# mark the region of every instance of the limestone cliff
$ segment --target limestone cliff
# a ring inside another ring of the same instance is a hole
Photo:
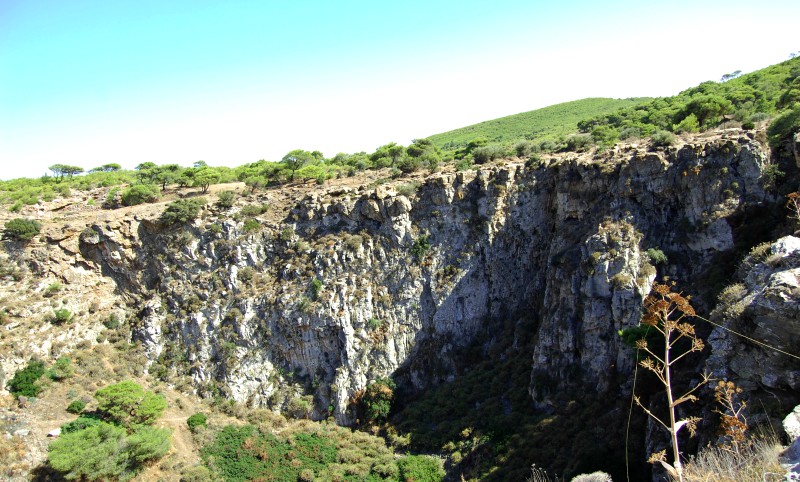
[[[222,393],[245,403],[283,407],[299,395],[314,395],[315,417],[334,415],[341,424],[354,421],[350,400],[373,379],[397,374],[410,391],[450,380],[459,372],[457,352],[503,320],[534,318],[535,331],[529,390],[538,407],[546,408],[571,389],[613,395],[625,392],[633,358],[616,333],[638,322],[642,300],[656,276],[669,275],[690,286],[694,279],[707,279],[720,255],[733,253],[746,221],[776,199],[761,171],[771,162],[767,150],[752,135],[734,130],[722,135],[694,138],[675,148],[629,145],[601,154],[560,154],[529,162],[505,161],[472,171],[432,174],[416,184],[392,183],[358,187],[336,186],[309,189],[284,211],[274,209],[268,214],[242,214],[246,204],[274,202],[275,192],[251,196],[228,211],[208,206],[199,220],[188,226],[163,227],[152,209],[106,220],[99,218],[48,230],[44,241],[14,255],[45,279],[58,279],[72,297],[62,303],[87,312],[94,299],[103,299],[94,308],[129,315],[134,337],[146,346],[152,369],[189,377],[202,395]],[[67,335],[51,330],[42,337],[61,337],[62,346],[95,339],[100,328],[96,321],[76,324]],[[18,348],[19,357],[2,360],[7,373],[32,352],[53,351],[39,340]],[[663,250],[670,262],[656,267],[647,249]]]
[[[705,366],[718,377],[734,381],[745,390],[754,414],[761,415],[766,411],[781,414],[788,412],[797,401],[800,390],[800,361],[791,355],[797,355],[797,348],[800,344],[800,238],[788,236],[775,241],[757,246],[743,262],[737,274],[738,281],[727,287],[720,295],[720,302],[710,318],[721,326],[714,329],[709,339],[712,349]],[[762,406],[755,405],[751,400],[760,400]],[[774,409],[768,411],[766,405]]]

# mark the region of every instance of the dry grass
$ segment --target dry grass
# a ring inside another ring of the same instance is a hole
[[[563,479],[560,479],[557,477],[551,479],[549,475],[546,472],[546,471],[533,465],[531,468],[531,473],[526,482],[563,482]]]
[[[737,452],[730,448],[724,447],[709,447],[701,451],[684,465],[683,478],[685,482],[767,482],[783,480],[784,471],[778,459],[783,447],[772,437],[757,437]]]

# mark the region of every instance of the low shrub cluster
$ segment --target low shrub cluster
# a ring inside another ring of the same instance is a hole
[[[185,223],[195,220],[199,215],[201,209],[207,202],[205,198],[197,198],[179,199],[168,204],[162,213],[159,219],[162,224],[168,226]]]
[[[166,400],[161,396],[146,390],[132,381],[124,381],[98,390],[95,394],[99,411],[89,414],[83,414],[77,419],[62,426],[62,435],[48,447],[48,462],[51,467],[62,474],[67,480],[129,480],[137,475],[145,463],[163,457],[170,448],[170,431],[151,426],[166,408]],[[74,402],[69,406],[79,411],[84,409]]]
[[[223,427],[201,451],[203,459],[212,472],[227,482],[243,482],[253,480],[303,481],[332,480],[373,482],[380,481],[404,482],[411,480],[418,482],[440,482],[445,474],[439,461],[427,456],[409,455],[397,459],[381,438],[331,425],[323,424],[314,429],[284,430],[278,436],[266,427],[262,430],[252,425]]]
[[[18,370],[7,384],[8,390],[17,398],[21,396],[32,397],[37,397],[42,390],[41,384],[37,383],[41,377],[45,374],[46,370],[44,362],[40,360],[32,359],[24,369]]]
[[[121,203],[125,206],[131,206],[146,203],[154,202],[158,200],[160,193],[158,187],[144,184],[137,184],[128,188],[121,193]]]
[[[41,223],[35,220],[19,218],[16,218],[5,222],[5,235],[12,239],[20,241],[29,241],[35,236],[39,234],[41,227]]]

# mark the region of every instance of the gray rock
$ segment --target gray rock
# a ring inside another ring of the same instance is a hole
[[[799,437],[800,439],[800,404],[794,408],[794,410],[785,417],[782,424],[785,431],[789,437],[789,439],[796,442]]]

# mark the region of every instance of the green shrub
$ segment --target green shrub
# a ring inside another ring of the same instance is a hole
[[[304,297],[302,297],[298,300],[297,305],[297,310],[303,313],[309,313],[311,310],[311,302],[308,298]]]
[[[246,217],[251,217],[260,215],[268,212],[269,208],[268,204],[265,203],[260,205],[248,205],[244,206],[240,209],[239,214]]]
[[[570,151],[581,152],[587,150],[595,143],[591,134],[573,134],[568,136],[565,140],[566,144],[566,149]]]
[[[78,399],[73,401],[67,406],[66,410],[71,413],[78,414],[82,412],[85,408],[87,403],[82,400]]]
[[[198,464],[197,466],[187,467],[182,470],[180,474],[180,482],[212,482],[216,480],[212,475],[208,468]]]
[[[281,232],[278,238],[282,241],[287,242],[291,241],[294,235],[294,231],[289,227],[285,227]]]
[[[16,218],[5,222],[5,235],[13,239],[23,241],[29,241],[35,236],[39,234],[42,224],[35,220],[20,218]]]
[[[485,146],[476,148],[471,151],[473,157],[473,161],[478,164],[483,164],[497,159],[503,157],[503,152],[501,146]]]
[[[101,417],[97,414],[91,413],[83,413],[75,420],[66,423],[61,426],[61,433],[63,434],[75,432],[82,430],[86,428],[99,425],[102,421]]]
[[[361,397],[360,402],[366,417],[371,422],[376,423],[386,419],[390,413],[394,396],[394,390],[396,387],[394,381],[388,378],[384,378],[376,381],[367,386],[364,393]]]
[[[106,328],[111,329],[118,329],[121,324],[119,319],[117,315],[112,313],[103,322],[103,324]]]
[[[668,131],[662,130],[657,130],[652,134],[651,139],[655,146],[669,146],[674,144],[678,141],[675,135]]]
[[[61,283],[56,282],[49,285],[48,285],[43,294],[43,296],[48,297],[54,296],[56,294],[61,291],[62,287]]]
[[[187,424],[189,428],[192,432],[196,432],[200,426],[204,428],[207,426],[207,416],[202,413],[196,413],[187,418]]]
[[[647,254],[650,260],[654,264],[666,264],[668,260],[667,256],[665,255],[663,251],[657,248],[651,248],[647,250]]]
[[[118,197],[120,191],[120,187],[112,187],[109,191],[104,202],[104,207],[112,209],[118,207],[119,202]]]
[[[471,156],[463,158],[457,161],[455,166],[456,170],[460,172],[472,169],[473,165],[472,157]]]
[[[629,126],[621,129],[620,130],[619,138],[624,140],[629,139],[636,139],[641,138],[642,134],[641,130],[637,127]]]
[[[325,431],[284,434],[280,437],[268,432],[263,432],[250,425],[240,426],[228,425],[218,432],[214,440],[201,449],[201,455],[206,463],[210,465],[223,480],[230,482],[244,482],[254,480],[265,480],[288,481],[307,480],[310,475],[313,480],[381,480],[373,477],[345,478],[343,473],[333,475],[342,469],[333,467],[337,461],[337,440],[345,434],[333,428],[333,434]],[[369,475],[370,465],[364,463],[364,467],[351,465],[350,470]]]
[[[150,186],[143,184],[138,184],[133,186],[132,186],[121,193],[121,201],[124,206],[130,206],[158,201],[159,191],[156,186]]]
[[[167,405],[164,397],[143,389],[139,384],[129,380],[105,387],[95,392],[95,397],[98,403],[98,409],[105,414],[111,420],[124,426],[129,427],[136,425],[148,425],[154,423],[156,419],[162,415]]]
[[[74,432],[64,433],[48,447],[48,461],[50,466],[69,480],[131,480],[146,462],[163,457],[170,448],[170,437],[168,429],[160,429],[144,426],[127,436],[125,428],[106,423],[100,423]]]
[[[431,247],[429,239],[427,235],[422,235],[415,240],[412,245],[411,249],[411,253],[416,260],[421,260],[427,254]]]
[[[168,204],[159,219],[161,223],[168,226],[181,223],[186,223],[195,220],[199,215],[201,209],[207,202],[205,198],[199,198],[179,199]]]
[[[7,384],[7,389],[16,397],[22,396],[31,397],[37,397],[42,390],[42,388],[37,382],[45,372],[45,365],[43,361],[31,359],[25,368],[15,372],[14,376]]]
[[[556,151],[559,147],[558,143],[551,139],[547,139],[542,141],[539,145],[540,150],[545,153],[552,153]]]
[[[396,188],[398,194],[408,197],[413,196],[420,186],[419,182],[414,181],[409,183],[403,184]]]
[[[434,458],[422,455],[408,455],[398,461],[398,466],[400,470],[400,475],[399,480],[406,481],[412,480],[415,482],[439,482],[444,479],[445,473],[440,462]]]
[[[253,232],[259,230],[261,226],[258,220],[256,219],[252,219],[252,218],[244,221],[243,226],[243,230],[247,233]]]
[[[238,271],[237,275],[237,279],[245,283],[248,283],[253,280],[255,274],[255,270],[251,267],[244,267]]]
[[[606,147],[613,147],[619,139],[619,133],[617,129],[608,125],[599,125],[592,130],[591,137],[594,143]]]
[[[236,194],[234,191],[226,190],[227,191],[222,191],[217,194],[218,199],[215,204],[218,208],[223,209],[230,209],[234,205],[236,198]]]
[[[793,108],[785,112],[773,120],[767,130],[770,144],[773,147],[777,147],[783,143],[789,141],[794,134],[800,131],[800,104],[796,104]]]
[[[372,318],[368,320],[368,326],[371,330],[375,330],[379,329],[382,324],[382,322],[380,319]]]
[[[323,285],[322,281],[316,278],[314,278],[311,282],[310,286],[313,300],[317,300],[322,289]]]
[[[694,114],[690,114],[687,116],[677,124],[673,126],[673,131],[680,133],[684,132],[689,133],[694,133],[699,132],[700,126],[697,118]]]
[[[62,308],[61,309],[57,309],[53,311],[51,319],[51,323],[56,325],[60,325],[68,323],[72,321],[73,315],[68,309]]]
[[[65,356],[58,358],[56,362],[47,372],[48,377],[52,380],[56,381],[60,381],[72,377],[74,374],[74,370],[71,364],[70,358]]]

